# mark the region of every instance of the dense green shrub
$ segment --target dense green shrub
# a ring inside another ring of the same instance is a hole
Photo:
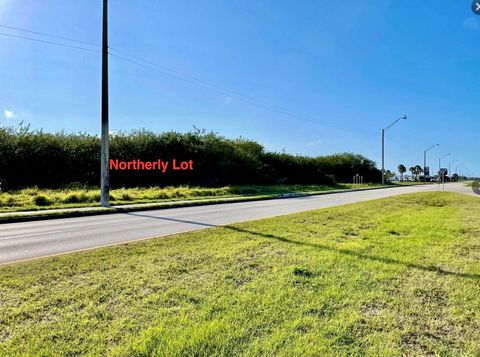
[[[131,201],[132,199],[132,197],[127,193],[122,193],[119,198],[120,200],[125,201]]]
[[[40,206],[47,206],[51,204],[52,203],[49,198],[43,195],[38,195],[34,197],[33,201],[35,205]]]
[[[253,141],[245,139],[227,139],[216,134],[198,130],[185,133],[170,132],[156,133],[144,130],[127,133],[119,133],[110,138],[110,158],[128,161],[138,159],[145,161],[164,160],[194,160],[194,171],[167,171],[164,175],[158,171],[111,171],[111,187],[187,185],[214,186],[244,184],[328,184],[336,182],[351,182],[354,173],[364,176],[364,182],[377,182],[380,178],[380,172],[376,168],[374,162],[360,155],[347,153],[318,157],[295,156],[284,153],[266,152],[263,146]],[[4,179],[10,188],[28,187],[34,185],[45,188],[52,188],[69,186],[82,187],[99,184],[100,138],[89,134],[46,133],[42,131],[32,131],[28,128],[11,129],[13,128],[0,128],[0,179]],[[78,200],[83,202],[86,198],[70,197],[69,200]]]
[[[64,203],[82,203],[89,202],[90,200],[90,198],[84,193],[78,193],[80,194],[74,193],[70,193],[72,194],[68,194],[62,201]]]

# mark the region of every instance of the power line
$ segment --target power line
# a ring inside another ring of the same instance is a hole
[[[101,52],[98,50],[72,45],[56,42],[28,37],[18,35],[14,35],[1,32],[0,31],[0,35],[3,36],[19,39],[21,39],[38,42],[53,45],[64,47],[72,48],[86,51],[95,52]]]
[[[322,120],[320,121],[313,119],[311,115],[293,112],[285,108],[262,101],[251,97],[228,90],[189,74],[158,64],[147,59],[118,50],[109,46],[109,54],[114,57],[124,60],[143,67],[155,70],[175,78],[183,80],[192,84],[199,85],[209,90],[219,94],[238,99],[263,108],[275,112],[305,121],[358,134],[358,131],[341,126],[335,123]],[[0,27],[39,35],[73,42],[86,44],[92,46],[101,46],[97,43],[75,39],[68,37],[62,36],[10,26],[0,24]],[[0,32],[0,35],[14,38],[27,40],[59,46],[66,47],[93,52],[101,52],[98,50],[56,42]],[[111,51],[119,53],[117,55]]]
[[[292,115],[295,115],[282,109],[274,108],[271,104],[261,103],[259,101],[249,97],[221,89],[195,77],[170,68],[165,67],[147,60],[110,47],[109,49],[124,55],[141,61],[158,68],[171,75],[175,74],[175,77],[181,79],[189,81],[192,83],[200,84],[208,89],[227,96],[242,98],[256,105],[261,105],[271,110],[275,110],[283,114]],[[99,46],[99,44],[91,42],[74,39],[67,37],[55,35],[37,31],[27,30],[27,29],[10,26],[0,24],[0,27],[36,34],[43,36],[87,44],[95,46]],[[75,46],[61,44],[48,41],[30,38],[2,33],[0,35],[24,39],[51,44],[66,46],[76,48],[80,48]],[[138,65],[142,65],[142,64],[117,55],[116,57],[129,61]]]
[[[21,28],[10,26],[0,24],[0,27],[23,32],[30,33],[34,34],[63,40],[68,41],[85,44],[93,46],[100,47],[100,44],[98,43],[87,41],[75,39],[67,37],[50,34],[42,32],[34,31],[22,28]]]
[[[268,109],[273,110],[273,108],[255,100],[232,92],[227,91],[203,81],[196,79],[195,77],[187,76],[180,72],[158,65],[143,60],[141,61],[145,62],[149,64],[147,65],[136,60],[129,58],[110,52],[110,56],[112,56],[132,63],[142,67],[152,69],[168,75],[178,79],[181,79],[191,83],[199,85],[216,93],[235,98],[243,99],[253,104],[265,107]],[[287,114],[286,112],[282,112],[283,114]]]
[[[120,51],[114,48],[110,47],[110,50],[131,58],[126,58],[121,56],[110,53],[113,56],[129,61],[138,65],[147,67],[137,61],[143,62],[165,73],[180,79],[188,81],[191,83],[198,84],[208,89],[216,92],[220,94],[244,100],[256,105],[285,114],[295,116],[299,115],[287,110],[273,105],[248,96],[243,95],[217,86],[200,79],[197,77],[158,64],[146,59]],[[136,61],[129,59],[132,58],[136,60]]]
[[[358,132],[352,129],[343,127],[331,122],[314,120],[310,115],[296,113],[275,105],[258,100],[254,98],[224,89],[195,77],[167,67],[157,64],[153,62],[115,49],[110,47],[110,50],[116,52],[121,53],[125,56],[123,56],[110,52],[111,56],[130,62],[139,66],[155,70],[168,75],[203,87],[216,93],[238,99],[266,109],[272,111],[295,118],[305,121],[351,132],[358,134]],[[132,58],[124,57],[128,56]]]

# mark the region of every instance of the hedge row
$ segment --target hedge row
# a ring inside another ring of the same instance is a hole
[[[266,152],[263,146],[251,140],[243,139],[228,139],[213,133],[197,130],[186,133],[169,132],[157,133],[144,130],[112,135],[110,141],[110,158],[127,161],[139,159],[143,161],[166,160],[193,160],[195,169],[183,171],[168,171],[163,174],[157,171],[111,171],[111,187],[186,185],[216,186],[235,184],[325,184],[337,182],[351,182],[354,174],[361,174],[366,182],[378,182],[381,175],[374,162],[360,155],[347,153],[315,157],[298,156],[282,153]],[[89,134],[47,133],[40,131],[31,131],[27,126],[16,129],[4,127],[0,129],[0,178],[4,181],[3,187],[17,188],[32,186],[55,188],[78,182],[87,185],[99,185],[100,138]]]

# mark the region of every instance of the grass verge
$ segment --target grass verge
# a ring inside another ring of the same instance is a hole
[[[246,197],[267,198],[287,193],[302,194],[315,194],[334,191],[381,187],[381,184],[368,183],[364,184],[309,185],[258,185],[228,186],[216,188],[182,186],[156,187],[145,188],[141,187],[114,189],[110,190],[110,199],[112,206],[134,204],[163,203],[203,199],[210,200],[229,198],[239,198]],[[100,194],[98,188],[89,187],[81,188],[53,189],[40,189],[35,187],[18,190],[0,192],[0,213],[31,211],[42,211],[54,209],[91,207],[99,207]],[[421,182],[397,182],[386,184],[390,186],[399,186],[425,184]]]
[[[478,216],[480,201],[474,197],[435,192],[399,196],[375,201],[243,223],[137,243],[8,266],[0,267],[0,355],[76,355],[80,354],[121,356],[298,355],[340,356],[345,355],[478,355],[480,351],[480,227]]]
[[[340,184],[336,185],[275,185],[229,186],[214,188],[181,186],[177,187],[124,188],[111,190],[110,195],[111,204],[116,205],[139,203],[172,202],[180,200],[210,199],[221,198],[230,198],[250,196],[271,196],[286,193],[308,194],[338,190],[380,186],[375,184]],[[17,212],[21,211],[55,209],[61,208],[92,207],[99,206],[100,194],[98,188],[63,189],[41,189],[34,187],[19,190],[0,193],[0,212]]]

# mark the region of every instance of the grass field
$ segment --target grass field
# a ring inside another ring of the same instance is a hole
[[[399,196],[386,199],[221,227],[132,244],[0,267],[0,355],[11,356],[41,355],[184,356],[278,355],[285,356],[411,356],[429,355],[450,356],[478,356],[480,352],[480,199],[450,193],[434,192]]]
[[[216,188],[194,187],[185,186],[173,187],[128,188],[112,189],[110,193],[112,205],[158,202],[181,200],[190,200],[202,198],[208,199],[223,197],[263,196],[276,195],[284,193],[314,193],[355,188],[379,186],[375,184],[340,184],[336,185],[300,185],[228,186]],[[100,193],[98,188],[39,189],[34,187],[25,189],[0,193],[0,212],[7,212],[61,208],[68,208],[90,206],[99,206]]]

